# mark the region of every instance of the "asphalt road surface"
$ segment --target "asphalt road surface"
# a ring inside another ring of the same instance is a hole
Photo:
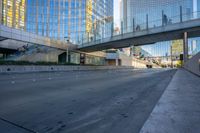
[[[147,119],[172,78],[176,70],[151,69],[149,70],[113,70],[91,71],[58,72],[37,73],[21,74],[0,74],[0,132],[3,133],[138,133]]]

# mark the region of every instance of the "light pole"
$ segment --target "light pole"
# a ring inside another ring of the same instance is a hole
[[[66,62],[69,63],[69,50],[67,45],[66,58]],[[65,40],[68,44],[69,42],[69,38],[68,37],[64,37]]]

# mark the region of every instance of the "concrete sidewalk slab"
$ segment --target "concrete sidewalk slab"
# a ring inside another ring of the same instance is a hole
[[[174,76],[171,82],[162,96],[146,122],[140,132],[141,133],[199,133],[200,131],[200,78],[185,70],[181,69],[177,71],[177,72]]]

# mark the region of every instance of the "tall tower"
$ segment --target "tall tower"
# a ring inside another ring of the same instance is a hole
[[[2,3],[2,7],[1,5],[2,11],[2,24],[8,26],[8,27],[12,27],[18,29],[24,29],[24,31],[26,27],[25,25],[26,4],[26,0],[3,0]]]
[[[101,1],[93,0],[41,0],[27,0],[27,31],[37,34],[55,39],[63,40],[65,39],[69,40],[73,43],[79,43],[85,38],[89,35],[94,37],[94,33],[100,33],[104,29],[106,33],[108,28],[104,28],[105,24],[109,21],[109,18],[113,17],[113,0],[103,0]],[[101,35],[96,34],[98,38]]]
[[[123,25],[123,28],[124,26],[126,30],[127,24],[127,18],[128,20],[127,16],[128,18],[127,14],[127,10],[128,12],[127,7],[127,0],[120,0],[120,18]],[[122,25],[121,24],[121,26],[122,26]]]

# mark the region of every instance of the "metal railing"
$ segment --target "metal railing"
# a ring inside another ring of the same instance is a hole
[[[139,33],[143,31],[147,31],[158,28],[166,27],[172,25],[181,23],[189,21],[194,20],[200,19],[200,11],[198,11],[196,12],[187,13],[183,14],[181,11],[180,13],[181,14],[177,15],[171,17],[167,17],[166,19],[166,15],[164,18],[165,13],[161,18],[162,19],[157,19],[150,21],[149,22],[148,15],[147,13],[146,18],[143,19],[147,21],[145,22],[137,24],[136,25],[134,18],[128,19],[126,20],[132,20],[132,25],[130,26],[124,26],[123,21],[121,22],[121,26],[120,31],[116,32],[113,31],[117,28],[112,25],[108,28],[110,28],[110,32],[104,33],[105,38],[100,35],[100,37],[97,37],[97,35],[94,35],[90,37],[86,35],[82,35],[87,37],[82,37],[82,39],[79,44],[80,47],[85,47],[102,43],[105,43],[111,41],[115,37],[119,37],[120,40],[121,36],[125,36],[126,34],[133,33]],[[180,6],[180,12],[181,10],[182,12],[181,7]],[[110,25],[109,23],[108,25]],[[87,34],[86,32],[85,34]]]

